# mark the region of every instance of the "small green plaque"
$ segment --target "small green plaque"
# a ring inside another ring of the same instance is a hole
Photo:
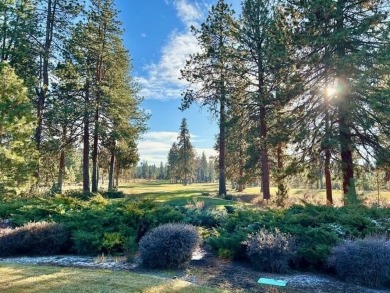
[[[267,278],[260,278],[258,281],[259,284],[268,285],[270,285],[284,287],[286,286],[288,282],[283,280],[279,280]]]

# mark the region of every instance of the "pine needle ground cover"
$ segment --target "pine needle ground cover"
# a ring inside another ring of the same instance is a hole
[[[155,293],[160,292],[195,293],[208,292],[213,293],[224,292],[211,288],[191,285],[191,283],[180,280],[173,280],[154,276],[124,272],[117,272],[106,270],[93,270],[87,269],[65,268],[46,266],[32,266],[9,264],[2,263],[0,266],[0,273],[1,277],[0,284],[0,292],[5,293],[60,293],[77,292],[81,293],[94,292],[104,292],[127,293],[134,292]]]

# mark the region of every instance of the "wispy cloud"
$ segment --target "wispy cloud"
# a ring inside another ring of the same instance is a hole
[[[218,155],[218,152],[215,150],[211,148],[195,148],[196,154],[199,156],[201,156],[203,152],[204,152],[207,159],[211,158],[209,157],[214,157]]]
[[[164,132],[149,132],[144,135],[144,139],[138,143],[138,151],[140,156],[143,161],[147,161],[150,164],[154,164],[158,165],[161,162],[166,162],[169,151],[173,143],[177,140],[178,133],[174,132],[168,132],[162,131]]]
[[[180,70],[184,68],[186,61],[190,55],[198,51],[199,47],[196,39],[189,28],[193,25],[197,25],[202,19],[206,6],[197,2],[190,2],[187,0],[177,0],[172,2],[177,11],[177,15],[186,27],[184,31],[174,30],[169,37],[168,41],[161,50],[161,57],[158,63],[149,64],[145,68],[148,72],[147,76],[142,77],[138,77],[138,81],[141,86],[141,95],[147,99],[157,99],[161,100],[170,99],[178,99],[185,88],[186,82],[180,79]]]
[[[176,10],[177,8],[179,18],[189,27],[194,24],[198,24],[197,23],[203,16],[202,9],[199,3],[197,2],[190,4],[185,0],[178,0],[174,2],[175,4]]]

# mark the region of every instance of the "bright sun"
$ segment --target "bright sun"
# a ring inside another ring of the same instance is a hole
[[[335,96],[337,92],[337,88],[333,86],[330,86],[326,87],[325,91],[327,96],[329,97],[333,97]]]

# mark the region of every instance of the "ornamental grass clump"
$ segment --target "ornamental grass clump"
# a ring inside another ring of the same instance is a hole
[[[287,234],[281,233],[277,228],[273,231],[269,231],[262,229],[254,235],[250,235],[245,243],[247,246],[247,256],[258,270],[266,272],[281,273],[288,271],[289,263],[294,260],[296,248],[296,243],[294,238]]]
[[[380,287],[386,285],[390,285],[390,241],[384,237],[379,236],[375,237],[371,236],[364,239],[352,240],[348,240],[334,247],[331,252],[328,262],[330,267],[334,268],[337,274],[344,280],[366,286],[373,287]]]
[[[171,223],[162,225],[148,232],[139,242],[140,255],[144,266],[151,268],[180,268],[185,266],[191,259],[193,253],[200,243],[200,237],[195,227],[187,224],[173,224]]]
[[[4,229],[0,236],[0,256],[31,255],[52,255],[62,253],[67,249],[69,242],[69,234],[63,225],[54,223],[42,222],[30,222],[21,227],[13,229]]]

